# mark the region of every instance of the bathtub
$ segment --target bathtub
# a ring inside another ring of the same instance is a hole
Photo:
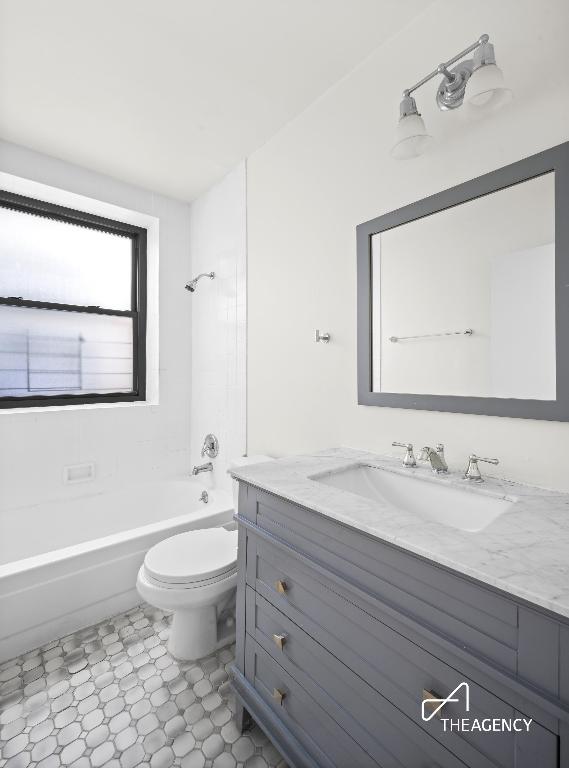
[[[0,662],[129,608],[140,602],[135,586],[137,573],[147,550],[161,539],[187,530],[231,524],[233,509],[232,496],[225,491],[207,489],[209,500],[206,504],[199,498],[205,487],[197,478],[184,478],[142,483],[111,492],[0,512]]]

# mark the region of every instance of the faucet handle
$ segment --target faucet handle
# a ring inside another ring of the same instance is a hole
[[[416,462],[415,457],[413,451],[413,443],[405,443],[394,441],[391,446],[398,447],[402,447],[406,449],[405,456],[403,460],[403,465],[406,467],[416,467]]]
[[[214,434],[210,433],[205,436],[201,451],[201,456],[205,458],[206,454],[209,458],[216,458],[219,452],[219,443],[217,438]]]
[[[490,458],[480,457],[472,453],[469,457],[467,468],[464,475],[464,479],[480,482],[483,481],[478,465],[479,460],[480,461],[495,465],[499,464],[499,460],[495,458]]]
[[[499,459],[495,458],[486,458],[477,456],[473,454],[471,454],[469,458],[476,461],[476,462],[480,461],[488,463],[495,465],[499,465]]]

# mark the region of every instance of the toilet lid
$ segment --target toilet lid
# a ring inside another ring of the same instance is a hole
[[[237,557],[237,531],[227,531],[222,528],[195,530],[173,536],[157,544],[148,551],[144,560],[145,569],[149,575],[158,581],[175,584],[184,584],[208,580],[235,569]]]

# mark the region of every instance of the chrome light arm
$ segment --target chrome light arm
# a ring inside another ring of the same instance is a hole
[[[443,74],[450,80],[454,79],[454,75],[447,69],[451,66],[481,46],[486,45],[489,41],[489,34],[483,34],[477,41],[446,61],[440,64],[431,72],[416,83],[410,88],[404,90],[404,96],[408,96],[422,86],[438,75]]]
[[[437,90],[436,99],[438,105],[441,110],[452,110],[460,107],[463,102],[467,83],[473,72],[482,66],[496,63],[493,45],[489,41],[488,34],[483,34],[477,41],[446,61],[440,64],[428,74],[412,86],[403,91],[403,98],[400,104],[400,118],[419,114],[415,100],[411,94],[438,75],[442,75],[443,79]],[[473,58],[464,58],[474,51]]]

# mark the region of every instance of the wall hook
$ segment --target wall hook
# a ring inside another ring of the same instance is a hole
[[[329,342],[331,338],[330,334],[326,332],[322,333],[317,329],[315,332],[315,340],[316,342],[329,343]]]

